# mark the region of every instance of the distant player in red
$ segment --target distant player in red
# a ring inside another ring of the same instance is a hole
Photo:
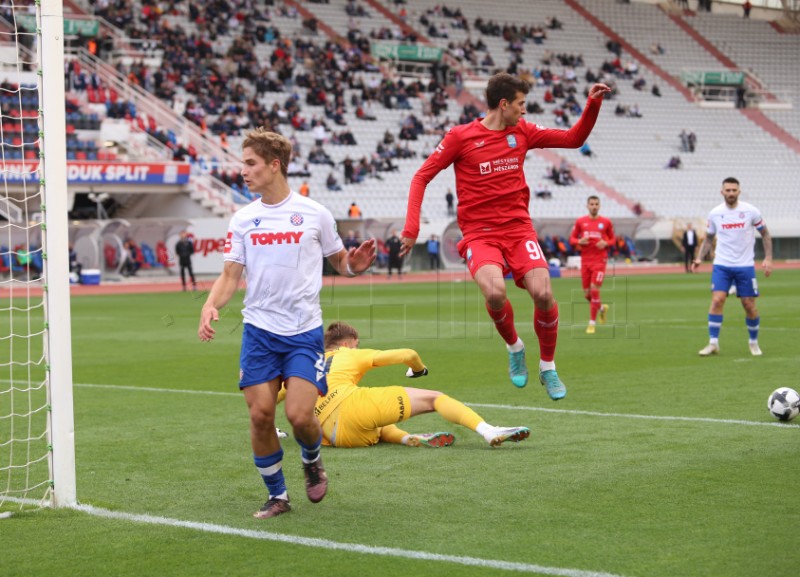
[[[616,241],[612,223],[608,218],[599,215],[600,203],[599,196],[588,196],[587,207],[590,214],[577,219],[570,237],[570,242],[581,254],[582,285],[585,297],[590,302],[590,319],[586,334],[594,334],[596,329],[596,323],[598,319],[601,324],[605,323],[609,306],[601,302],[600,291],[605,275],[609,246],[613,246]]]
[[[542,128],[521,118],[526,113],[526,96],[530,89],[528,82],[505,73],[499,73],[490,78],[486,91],[487,112],[485,117],[451,129],[412,179],[405,225],[402,235],[404,255],[412,249],[419,234],[420,212],[426,186],[439,172],[454,164],[458,203],[457,218],[463,237],[457,246],[483,296],[486,308],[509,351],[509,373],[514,386],[525,387],[528,379],[523,343],[515,328],[513,310],[507,298],[504,273],[511,272],[517,286],[528,291],[534,302],[534,329],[539,341],[540,354],[539,377],[551,398],[555,401],[566,396],[566,389],[556,373],[554,360],[558,327],[558,307],[552,293],[548,264],[539,245],[530,214],[530,190],[525,179],[523,165],[528,149],[549,147],[579,148],[588,137],[598,116],[603,96],[610,90],[604,83],[591,86],[587,104],[581,117],[569,130]]]

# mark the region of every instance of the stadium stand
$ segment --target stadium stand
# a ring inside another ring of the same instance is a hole
[[[800,213],[795,176],[800,172],[800,154],[791,146],[800,133],[798,108],[740,110],[730,107],[705,108],[679,79],[685,69],[719,70],[739,66],[782,102],[798,103],[800,84],[793,71],[800,35],[779,33],[765,21],[712,14],[675,15],[655,4],[606,0],[508,0],[494,4],[489,15],[480,0],[462,0],[450,6],[434,0],[400,3],[390,0],[255,3],[242,0],[203,4],[123,0],[83,5],[87,16],[102,17],[103,38],[93,52],[83,47],[71,51],[70,95],[76,105],[69,118],[68,154],[87,159],[109,154],[108,149],[78,136],[80,132],[120,116],[134,134],[146,135],[145,147],[125,152],[191,161],[198,203],[212,207],[220,195],[231,200],[216,213],[223,217],[250,198],[237,174],[236,160],[243,133],[261,123],[280,131],[295,143],[297,172],[289,180],[295,188],[307,180],[311,195],[342,219],[355,199],[367,218],[403,218],[409,179],[451,125],[474,118],[482,108],[482,88],[491,72],[508,69],[533,81],[529,119],[544,126],[565,126],[580,113],[588,86],[597,79],[613,85],[615,93],[604,106],[590,141],[591,156],[575,150],[532,151],[525,163],[529,184],[546,183],[553,195],[531,200],[536,219],[568,219],[582,213],[588,194],[601,194],[604,214],[614,218],[690,219],[706,213],[724,176],[737,175],[746,193],[755,193],[766,217]],[[442,49],[441,62],[375,61],[370,55],[370,43],[409,44]],[[452,171],[445,171],[430,185],[423,208],[424,220],[448,221],[445,193],[454,187]],[[562,187],[549,179],[553,166],[570,169],[576,182]],[[681,150],[680,132],[692,132],[698,137],[693,153]],[[146,205],[129,198],[119,210],[121,216],[138,216],[132,208]],[[784,128],[790,141],[770,131],[758,116]],[[667,160],[680,155],[681,169],[666,170]],[[329,190],[325,182],[332,173],[342,190]],[[10,131],[4,149],[19,147]],[[709,40],[699,43],[693,30]]]

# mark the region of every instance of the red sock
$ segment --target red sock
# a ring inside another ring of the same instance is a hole
[[[590,292],[591,297],[590,300],[590,318],[592,321],[596,321],[597,315],[602,305],[600,297],[600,293],[599,289],[591,289]]]
[[[504,306],[499,310],[494,310],[489,307],[488,303],[485,303],[487,311],[494,322],[498,332],[507,344],[512,345],[518,341],[518,335],[514,325],[514,316],[512,307],[509,300],[506,300]]]
[[[558,333],[558,306],[556,302],[553,307],[548,311],[544,311],[537,308],[534,312],[534,329],[539,341],[541,360],[547,362],[553,361],[554,359]]]

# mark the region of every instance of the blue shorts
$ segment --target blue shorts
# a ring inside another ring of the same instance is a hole
[[[731,286],[735,284],[738,297],[758,297],[759,295],[755,270],[755,266],[745,267],[730,267],[718,265],[714,265],[712,270],[711,291],[719,291],[728,292]]]
[[[277,378],[284,380],[290,377],[298,377],[308,381],[316,386],[322,395],[327,394],[327,385],[324,358],[323,331],[322,326],[300,334],[291,336],[282,336],[245,323],[240,356],[240,389],[250,386],[267,382]]]

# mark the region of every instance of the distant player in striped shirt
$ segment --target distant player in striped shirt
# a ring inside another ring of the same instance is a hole
[[[707,234],[700,247],[698,256],[692,263],[692,272],[696,271],[711,248],[713,236],[717,236],[711,283],[712,298],[708,316],[709,344],[699,351],[699,356],[708,356],[720,353],[719,336],[723,319],[723,309],[730,289],[733,285],[745,311],[745,321],[749,335],[749,350],[753,356],[763,355],[758,343],[760,319],[755,300],[759,295],[754,259],[755,230],[761,234],[765,256],[762,263],[765,276],[769,278],[772,268],[772,238],[756,206],[739,200],[740,184],[736,178],[730,177],[723,181],[721,193],[725,201],[710,211],[707,226]]]
[[[525,120],[526,98],[531,86],[525,81],[504,72],[490,77],[486,91],[487,112],[485,117],[452,128],[417,172],[411,182],[405,226],[402,235],[405,255],[412,249],[419,235],[421,206],[427,185],[439,172],[454,164],[458,202],[457,221],[463,236],[457,247],[484,298],[487,311],[504,341],[509,355],[509,375],[514,386],[525,387],[528,380],[524,343],[518,336],[514,322],[514,312],[507,296],[504,275],[510,272],[517,286],[527,291],[534,303],[533,326],[539,341],[539,379],[552,400],[565,398],[567,390],[556,372],[555,353],[558,330],[558,306],[552,292],[548,264],[540,247],[530,214],[530,190],[526,182],[523,166],[527,151],[534,148],[579,148],[589,136],[599,113],[603,97],[611,89],[603,84],[595,84],[590,88],[587,104],[580,118],[569,130],[544,128]]]
[[[601,303],[600,294],[600,289],[604,281],[608,256],[608,247],[613,246],[616,240],[612,223],[608,218],[599,215],[600,203],[599,197],[593,195],[588,197],[587,204],[589,214],[577,219],[569,239],[571,244],[580,252],[581,260],[582,285],[585,297],[590,302],[590,319],[586,334],[594,334],[596,330],[596,323],[599,318],[600,324],[605,323],[609,305]]]

